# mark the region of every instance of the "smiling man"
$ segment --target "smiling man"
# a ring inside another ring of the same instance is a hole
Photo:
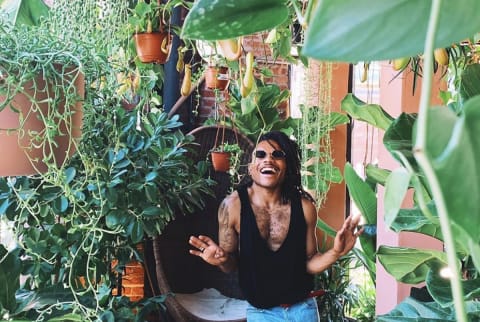
[[[357,230],[359,218],[353,219],[349,216],[336,236],[333,248],[323,254],[318,252],[315,231],[317,214],[313,199],[301,186],[300,163],[300,155],[298,145],[282,132],[272,131],[261,136],[253,153],[249,169],[250,181],[225,198],[221,204],[218,212],[219,228],[219,239],[218,244],[207,236],[190,237],[189,243],[195,248],[190,253],[200,257],[209,264],[218,266],[224,273],[239,269],[240,286],[249,304],[247,311],[247,322],[267,321],[292,321],[313,322],[319,320],[316,300],[312,295],[313,275],[330,267],[336,260],[350,251],[361,231]]]

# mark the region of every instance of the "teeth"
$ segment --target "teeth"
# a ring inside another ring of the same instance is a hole
[[[271,168],[267,167],[269,168],[263,168],[261,171],[262,174],[273,174],[271,173],[275,174],[276,173],[276,169],[275,168]]]

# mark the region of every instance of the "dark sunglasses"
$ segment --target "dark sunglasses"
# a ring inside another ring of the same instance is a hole
[[[279,150],[275,150],[270,153],[270,154],[273,159],[282,159],[286,157],[286,155],[284,151]],[[267,156],[267,152],[262,150],[256,150],[254,154],[255,158],[262,159],[266,157]]]

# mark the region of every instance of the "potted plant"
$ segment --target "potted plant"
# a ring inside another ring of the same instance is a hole
[[[172,41],[172,37],[170,27],[168,21],[170,17],[171,11],[175,6],[182,4],[182,1],[174,1],[170,0],[163,4],[160,0],[153,0],[147,3],[143,0],[139,0],[132,11],[133,13],[129,18],[129,23],[134,29],[134,38],[137,55],[141,62],[146,63],[157,63],[162,64],[166,62],[169,58]]]
[[[9,152],[9,156],[1,159],[0,168],[0,176],[15,175],[29,175],[44,172],[50,167],[61,168],[76,150],[82,127],[82,101],[84,97],[84,80],[83,69],[92,67],[93,60],[86,59],[86,45],[80,43],[72,44],[58,39],[46,29],[35,29],[28,26],[9,26],[5,24],[1,26],[0,45],[2,52],[0,59],[0,138],[1,146]]]
[[[211,152],[211,158],[213,167],[215,171],[224,172],[229,172],[230,170],[234,171],[238,165],[240,155],[242,151],[237,143],[229,144],[231,143],[224,142],[214,148]]]
[[[43,99],[51,107],[60,106],[60,93],[65,92],[67,102],[63,108],[71,113],[61,113],[61,109],[53,110],[51,118],[45,117],[45,136],[29,132],[47,143],[57,144],[56,134],[64,135],[70,133],[62,128],[62,121],[81,114],[73,111],[79,100],[83,106],[83,122],[81,136],[66,148],[76,147],[75,153],[58,165],[48,155],[42,159],[48,168],[47,172],[29,176],[0,176],[0,214],[13,225],[12,232],[16,248],[7,250],[0,245],[0,280],[5,281],[9,292],[0,297],[0,314],[4,320],[70,320],[87,321],[127,319],[143,319],[145,311],[160,307],[166,296],[157,296],[145,301],[131,303],[125,297],[112,295],[112,289],[118,286],[111,262],[115,259],[120,267],[133,258],[142,259],[135,245],[154,235],[160,233],[174,217],[174,208],[186,213],[202,205],[202,195],[209,192],[209,180],[204,177],[206,165],[192,163],[189,152],[193,138],[182,134],[178,117],[169,118],[167,114],[151,108],[133,113],[125,111],[121,106],[116,75],[109,50],[116,47],[104,40],[102,44],[85,43],[74,37],[59,37],[50,23],[51,14],[46,19],[46,24],[37,27],[6,28],[3,22],[0,32],[0,74],[3,82],[11,85],[2,89],[1,96],[9,99],[11,91],[26,91],[30,84],[12,85],[15,80],[33,78],[36,71],[48,72],[47,77],[52,84],[53,94]],[[89,0],[73,4],[66,0],[56,0],[55,5],[65,9],[80,5],[94,21],[99,18],[85,7],[98,11],[98,2]],[[98,26],[77,16],[77,11],[61,11],[62,19],[78,18],[79,25],[71,25],[66,32],[90,25],[99,34]],[[85,78],[85,96],[73,88],[77,74]],[[113,0],[102,3],[116,10],[123,5]],[[23,71],[15,68],[23,64],[29,67]],[[109,22],[113,26],[113,20],[123,16],[115,14]],[[5,104],[4,111],[12,109]],[[62,67],[59,63],[74,67]]]
[[[217,47],[214,42],[198,40],[195,43],[195,47],[197,52],[202,59],[206,63],[205,72],[205,84],[208,89],[223,91],[228,87],[230,77],[229,73],[230,69],[227,59],[222,55]]]
[[[206,87],[210,89],[215,90],[224,91],[228,87],[229,81],[229,68],[226,66],[212,65],[208,65],[205,71],[205,79]]]

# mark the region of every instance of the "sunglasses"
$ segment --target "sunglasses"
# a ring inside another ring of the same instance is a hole
[[[270,155],[273,159],[284,159],[286,156],[285,152],[280,150],[275,150],[271,152]],[[256,150],[254,154],[255,158],[260,159],[262,159],[266,157],[267,156],[267,152],[262,150]]]

